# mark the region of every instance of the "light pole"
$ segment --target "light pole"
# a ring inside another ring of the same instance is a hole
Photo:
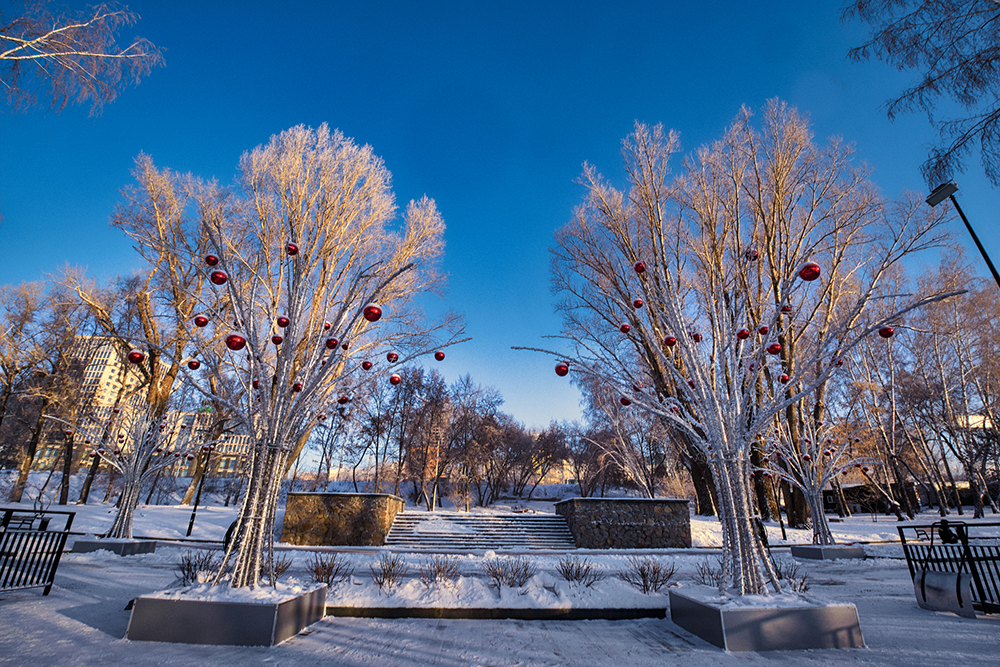
[[[204,455],[203,470],[201,478],[199,482],[192,512],[187,530],[186,536],[190,537],[192,533],[194,523],[205,479],[209,471],[209,464],[214,445],[206,445],[201,448]]]
[[[940,185],[933,190],[925,200],[930,206],[934,207],[946,198],[949,198],[963,221],[968,231],[990,270],[999,289],[1000,287],[1000,277],[990,258],[982,245],[953,194],[959,190],[953,180]]]

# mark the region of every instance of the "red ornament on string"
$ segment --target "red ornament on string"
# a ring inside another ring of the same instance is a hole
[[[557,376],[562,377],[566,376],[569,371],[569,365],[564,362],[560,362],[555,367],[555,372]]]
[[[776,355],[780,354],[782,347],[780,343],[775,342],[768,346],[767,351],[769,354]]]
[[[377,322],[382,316],[382,309],[378,304],[370,303],[363,308],[363,317],[370,322]]]
[[[699,343],[703,340],[702,334],[698,333],[692,333],[691,336],[695,343]]]
[[[622,406],[628,406],[632,404],[631,400],[625,397],[620,397],[619,401]]]
[[[695,387],[695,382],[691,379],[688,380],[688,384],[693,390]]]
[[[281,328],[286,328],[290,324],[290,320],[284,316],[279,316],[276,320],[277,326]]]
[[[813,262],[808,262],[799,267],[798,275],[801,279],[808,282],[813,281],[820,277],[821,273],[821,269],[819,265]]]
[[[209,322],[209,318],[202,316],[197,316],[194,318],[194,322],[197,327],[206,327]]]
[[[395,363],[398,361],[399,355],[394,352],[390,352],[386,354],[386,358],[389,363]]]
[[[325,322],[324,325],[324,330],[328,330],[332,328],[332,324],[329,322]]]
[[[786,384],[789,382],[790,378],[787,374],[782,374],[779,378],[779,382],[782,384]]]
[[[886,339],[891,338],[894,334],[894,329],[888,326],[884,326],[878,330],[878,334],[881,338]]]
[[[634,264],[634,269],[637,274],[641,274],[645,272],[646,266],[643,262],[639,261]]]
[[[258,389],[259,387],[259,380],[255,379],[253,380],[252,381],[252,386],[254,389]]]
[[[769,332],[769,327],[765,325],[763,325],[758,328],[758,334],[762,336],[766,336]]]
[[[663,342],[666,347],[673,347],[677,341],[676,337],[672,336],[666,336]]]
[[[737,331],[736,335],[739,340],[745,340],[749,338],[751,334],[748,329],[743,328]]]
[[[293,243],[287,243],[286,248],[286,253],[290,256],[294,256],[298,254],[299,250],[298,246]]]
[[[369,370],[373,367],[373,363],[371,361],[365,360],[367,361],[363,361],[361,365],[364,370]]]
[[[338,404],[343,405],[344,405],[348,403],[350,399],[346,396],[343,395],[338,398]]]
[[[644,303],[642,299],[641,299],[636,298],[633,302],[633,306],[635,309],[639,309],[643,307]]]
[[[215,266],[219,263],[219,258],[215,255],[211,254],[207,254],[204,258],[205,263],[209,266]]]
[[[628,334],[629,333],[631,328],[629,324],[625,323],[622,323],[619,328],[620,332],[624,334]]]
[[[134,364],[138,364],[142,363],[145,359],[145,353],[140,350],[135,349],[129,352],[127,356],[128,361]]]
[[[200,367],[201,363],[197,360],[190,360],[187,365],[190,370],[196,370]]]
[[[300,382],[295,382],[292,386],[292,388],[291,388],[293,392],[298,392],[302,391],[304,385]]]
[[[233,351],[238,351],[243,349],[247,343],[246,339],[242,336],[233,332],[225,338],[225,343],[228,348]]]
[[[219,286],[223,285],[228,281],[228,277],[223,271],[217,270],[211,272],[209,278],[212,283]]]
[[[274,335],[271,339],[272,343],[276,345],[280,345],[283,341],[283,337],[279,335]]]
[[[752,261],[759,259],[759,252],[755,249],[750,249],[745,252],[744,256],[747,260]]]
[[[786,305],[781,307],[780,312],[784,314],[789,314],[793,312],[793,309],[790,305]]]
[[[446,355],[443,351],[438,351],[434,354],[434,358],[438,361],[442,361],[444,360]]]
[[[341,344],[341,349],[345,351],[348,350],[349,346],[349,342],[346,341]]]
[[[394,374],[390,376],[389,380],[390,384],[395,385],[401,384],[400,383],[402,379],[399,375]]]
[[[325,342],[326,347],[331,350],[336,349],[339,343],[339,340],[335,338],[328,338]]]

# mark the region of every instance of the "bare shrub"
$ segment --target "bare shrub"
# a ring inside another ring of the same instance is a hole
[[[537,567],[533,561],[523,556],[509,558],[496,558],[484,560],[483,568],[492,580],[494,586],[499,590],[502,585],[516,588],[524,585],[533,576],[537,573]]]
[[[776,570],[779,580],[785,581],[788,585],[791,591],[804,593],[808,591],[810,587],[807,582],[807,575],[799,572],[799,565],[794,562],[781,562],[776,564]]]
[[[291,567],[293,563],[293,559],[290,556],[282,554],[274,557],[273,563],[275,580],[276,579],[284,575]]]
[[[373,581],[379,586],[380,592],[384,592],[389,593],[403,578],[407,573],[409,568],[402,556],[385,552],[381,553],[377,564],[370,564],[369,567]]]
[[[724,579],[722,564],[721,560],[716,560],[717,566],[712,566],[707,559],[696,566],[693,578],[696,583],[702,584],[708,586],[718,587],[722,586]]]
[[[459,562],[457,558],[446,556],[436,556],[431,559],[418,566],[420,581],[428,588],[435,584],[452,585],[459,575]]]
[[[589,588],[595,583],[605,578],[606,574],[602,571],[596,569],[594,565],[586,559],[579,560],[571,556],[567,556],[559,562],[557,569],[560,575],[569,582],[574,583],[580,583]]]
[[[336,553],[328,554],[322,554],[316,553],[306,564],[307,570],[314,582],[323,583],[330,585],[348,578],[355,572],[347,559]]]
[[[219,563],[218,554],[213,551],[186,551],[182,553],[177,566],[178,573],[177,580],[182,587],[204,582],[215,573]]]
[[[623,580],[639,589],[645,594],[658,592],[669,583],[676,573],[676,566],[672,563],[668,566],[658,559],[650,557],[639,558],[631,556],[628,560],[628,569],[619,574]]]

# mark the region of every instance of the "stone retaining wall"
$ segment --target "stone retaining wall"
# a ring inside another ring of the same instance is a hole
[[[389,494],[314,493],[294,492],[288,494],[281,541],[292,544],[307,545],[382,546],[398,512],[402,511],[405,503],[402,498]]]
[[[555,512],[565,517],[578,548],[609,549],[691,547],[691,537],[689,501],[676,499],[574,498],[555,503]]]

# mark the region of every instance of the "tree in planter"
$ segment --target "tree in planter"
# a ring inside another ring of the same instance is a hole
[[[389,372],[412,358],[435,351],[435,336],[446,334],[445,345],[455,343],[461,326],[455,315],[434,326],[424,326],[412,303],[413,296],[442,286],[434,267],[443,250],[443,222],[432,200],[424,198],[407,206],[402,230],[389,229],[395,210],[388,172],[369,146],[361,147],[323,125],[317,131],[300,126],[281,133],[241,158],[239,188],[229,199],[213,198],[202,203],[201,218],[212,249],[204,258],[204,273],[217,290],[216,300],[205,299],[188,347],[192,361],[205,360],[193,369],[188,363],[181,371],[204,394],[213,395],[206,378],[232,374],[245,390],[241,399],[215,395],[241,421],[250,437],[247,485],[232,541],[215,581],[219,582],[228,570],[232,587],[256,586],[263,575],[274,585],[272,540],[276,505],[284,471],[330,404],[339,400],[343,388]],[[226,347],[212,343],[211,331],[219,331]],[[220,363],[214,362],[215,351],[221,350]]]
[[[892,207],[879,201],[862,174],[850,168],[845,150],[836,142],[823,149],[814,146],[806,124],[795,112],[774,101],[765,112],[763,131],[753,128],[748,111],[740,115],[724,139],[688,161],[683,177],[671,183],[666,163],[676,148],[676,136],[640,125],[623,145],[630,190],[619,192],[588,166],[583,176],[587,194],[569,231],[582,258],[565,253],[572,270],[599,252],[601,272],[591,272],[589,295],[576,309],[591,312],[588,336],[565,335],[575,349],[568,355],[557,354],[556,374],[579,373],[595,377],[618,389],[620,405],[649,410],[683,433],[706,458],[717,486],[725,552],[722,587],[734,595],[776,593],[783,589],[754,525],[755,510],[750,485],[751,455],[761,435],[829,380],[854,346],[907,311],[950,296],[946,293],[914,300],[896,312],[872,319],[868,312],[888,271],[906,255],[935,244],[940,219],[913,200]],[[794,438],[800,437],[794,419],[789,419]],[[602,318],[605,330],[593,334]]]

